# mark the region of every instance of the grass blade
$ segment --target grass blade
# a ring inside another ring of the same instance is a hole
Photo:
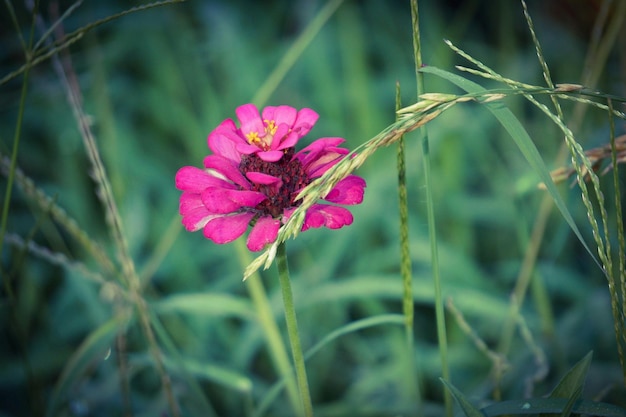
[[[546,185],[546,188],[563,217],[585,249],[590,255],[597,265],[601,267],[598,260],[585,241],[565,203],[561,197],[539,152],[532,140],[522,125],[509,109],[498,103],[494,102],[483,103],[489,111],[493,114],[507,131],[542,182]],[[438,76],[451,82],[469,93],[477,94],[486,91],[483,87],[465,78],[441,69],[434,67],[424,67],[420,71]]]
[[[452,384],[441,378],[440,380],[455,399],[463,411],[466,417],[485,417],[484,413],[477,408],[469,402],[463,394],[455,387]]]
[[[112,345],[116,334],[124,325],[128,318],[124,316],[118,316],[104,323],[90,334],[79,347],[67,363],[56,385],[47,408],[46,416],[50,417],[58,414],[57,410],[60,405],[65,393],[69,387],[93,361],[95,356],[104,352]]]

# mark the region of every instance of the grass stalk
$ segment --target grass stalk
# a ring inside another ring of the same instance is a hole
[[[298,328],[295,308],[291,286],[286,253],[285,243],[282,243],[278,246],[276,260],[282,293],[287,330],[290,342],[298,386],[303,409],[301,414],[306,417],[313,417],[313,408],[310,394],[304,356],[302,351]]]
[[[406,168],[405,145],[404,135],[398,141],[397,152],[398,190],[400,228],[400,269],[403,285],[403,310],[408,366],[408,375],[407,382],[410,384],[409,391],[416,396],[418,406],[421,406],[421,397],[418,378],[416,378],[417,370],[416,368],[414,346],[414,304],[412,288],[412,264],[410,251],[407,187],[406,180]],[[401,107],[400,85],[396,81],[396,113]]]
[[[47,39],[51,31],[46,30],[40,40],[37,42],[38,48],[32,51],[32,57],[22,66],[16,70],[11,72],[0,79],[0,86],[42,62],[59,54],[58,53],[72,45],[82,38],[86,33],[104,24],[133,13],[140,12],[153,8],[175,3],[183,2],[187,0],[163,0],[133,7],[119,13],[108,16],[90,23],[68,34],[64,37],[54,43],[47,42]],[[76,6],[77,3],[69,8],[62,18],[65,18]],[[55,22],[55,26],[60,24],[61,20]],[[41,47],[42,43],[46,45],[46,48]]]
[[[34,13],[30,31],[28,46],[20,34],[20,40],[25,55],[26,65],[22,82],[17,117],[13,139],[13,143],[7,177],[7,184],[5,192],[0,223],[0,257],[3,252],[5,238],[7,234],[8,215],[17,165],[17,159],[25,110],[32,56],[32,48],[35,26]],[[26,375],[29,396],[31,401],[31,411],[35,414],[42,414],[41,397],[41,391],[28,353],[26,340],[27,340],[26,330],[21,326],[17,316],[18,312],[16,296],[11,286],[10,273],[5,274],[4,268],[0,264],[0,271],[4,277],[3,284],[9,303],[9,324],[16,336],[19,346],[18,350],[22,360]],[[9,13],[18,33],[20,33],[16,17],[11,2],[6,2]]]
[[[180,416],[180,411],[172,387],[170,378],[165,369],[162,353],[156,341],[150,321],[150,316],[146,302],[141,293],[140,281],[130,254],[121,219],[105,169],[88,119],[84,112],[80,87],[69,56],[66,50],[63,62],[57,55],[52,56],[53,65],[66,90],[69,102],[74,114],[92,169],[91,173],[97,187],[97,194],[104,208],[106,220],[116,248],[118,257],[122,270],[122,280],[129,292],[129,297],[136,309],[142,330],[147,340],[150,352],[155,362],[156,369],[161,378],[162,386],[171,412],[174,417]]]
[[[24,76],[16,125],[11,156],[7,182],[2,210],[2,216],[0,226],[0,254],[2,253],[5,235],[7,231],[7,226],[9,209],[17,162],[17,156],[19,147],[23,118],[25,107],[26,95],[28,83],[28,71],[25,71]],[[3,280],[4,282],[5,289],[9,295],[13,294],[10,288],[9,280]]]
[[[424,125],[419,128],[422,139],[423,163],[428,225],[435,296],[435,308],[438,343],[442,366],[442,378],[451,383],[448,359],[447,339],[444,304],[441,286],[441,278],[439,269],[438,250],[433,193],[432,174],[431,170],[428,131]],[[421,43],[419,20],[419,13],[417,0],[411,0],[411,7],[413,42],[418,100],[425,91],[423,75],[419,70],[422,66]],[[453,416],[452,396],[449,390],[444,390],[444,403],[447,417]]]
[[[609,22],[607,31],[602,30],[606,22],[606,13],[601,13],[597,19],[594,32],[597,39],[592,39],[592,44],[587,56],[582,77],[582,84],[588,87],[594,86],[605,65],[608,53],[612,48],[616,38],[616,28],[620,28],[624,13],[616,13],[613,19]],[[534,267],[539,251],[539,247],[544,236],[548,220],[554,206],[550,197],[546,195],[542,200],[533,227],[529,244],[516,282],[516,286],[513,292],[518,304],[522,304],[526,286]],[[530,17],[526,4],[522,1],[524,12],[535,46],[538,58],[542,67],[545,80],[549,87],[553,87],[553,83]],[[515,326],[513,318],[518,314],[520,305],[512,305],[510,319],[501,336],[499,350],[503,354],[507,353],[511,345]],[[535,295],[545,293],[545,286],[535,279],[532,283],[534,289],[535,299],[541,312],[551,310],[550,306],[545,304],[549,301]],[[582,102],[578,102],[572,118],[572,124],[578,126],[583,119],[583,114],[588,107]],[[568,148],[564,142],[556,159],[556,166],[561,165],[566,157]],[[561,119],[563,115],[557,100],[553,97],[553,102]],[[553,320],[551,316],[543,316],[544,324],[548,324],[547,319]],[[605,36],[601,39],[599,33],[606,32]],[[574,132],[578,127],[571,126]]]
[[[34,38],[35,22],[35,16],[33,13],[33,19],[30,32],[29,42],[28,47],[21,37],[26,59],[26,65],[22,82],[18,112],[13,140],[9,169],[7,177],[7,187],[6,187],[0,223],[0,254],[2,254],[3,248],[4,238],[7,231],[8,216],[12,191],[17,163],[17,157],[19,148],[25,108],[28,85],[29,71],[32,58],[32,43]],[[13,21],[17,28],[17,21],[12,6],[8,3],[8,8]],[[12,292],[10,287],[9,280],[3,280],[5,289],[11,297]]]
[[[257,314],[257,318],[261,326],[271,359],[279,375],[285,379],[287,394],[293,408],[297,414],[301,409],[299,391],[293,375],[291,363],[278,327],[273,315],[271,305],[259,273],[257,271],[245,281],[246,286],[255,308]],[[251,256],[242,239],[238,239],[235,244],[240,263],[245,266],[251,262]]]
[[[398,140],[397,151],[398,191],[399,206],[401,262],[400,269],[403,285],[403,313],[405,317],[405,327],[407,346],[412,352],[414,344],[413,324],[414,320],[414,315],[412,289],[412,268],[410,254],[407,195],[405,145],[404,135]],[[400,88],[399,83],[396,83],[396,112],[401,108],[400,93]]]
[[[617,153],[615,141],[615,126],[612,114],[612,101],[608,99],[610,132],[611,154],[611,164],[613,172],[613,177],[617,232],[618,242],[618,256],[617,275],[619,278],[619,287],[617,282],[613,281],[613,285],[609,287],[612,303],[612,309],[616,335],[618,352],[620,362],[622,369],[625,387],[626,385],[626,365],[624,355],[624,349],[626,346],[626,317],[624,309],[626,308],[626,247],[621,200],[620,183],[618,169]]]
[[[90,237],[87,232],[80,227],[75,219],[70,216],[63,208],[58,205],[56,201],[45,193],[41,188],[37,187],[32,179],[26,176],[18,166],[13,167],[13,177],[10,183],[15,184],[25,196],[32,200],[39,209],[46,212],[50,217],[53,220],[63,227],[67,233],[73,237],[98,263],[100,267],[106,275],[113,277],[118,275],[115,266],[99,243]],[[11,160],[0,153],[0,172],[8,177],[11,170]]]

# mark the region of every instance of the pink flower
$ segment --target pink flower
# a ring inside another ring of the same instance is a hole
[[[349,151],[338,146],[345,140],[341,138],[321,138],[296,153],[295,146],[300,139],[309,132],[319,117],[313,110],[305,108],[299,111],[289,106],[267,107],[263,109],[262,116],[253,104],[247,104],[235,109],[240,123],[239,129],[231,119],[224,120],[208,137],[208,146],[214,152],[203,160],[205,169],[188,166],[181,168],[176,175],[176,187],[182,191],[179,208],[183,224],[188,231],[203,230],[205,237],[219,244],[228,243],[243,235],[250,224],[252,228],[247,239],[247,247],[253,251],[261,251],[267,244],[275,242],[280,227],[300,204],[295,198],[303,188],[341,160]],[[334,230],[352,223],[353,217],[348,209],[334,204],[353,205],[362,203],[366,183],[362,178],[350,174],[338,183],[323,199],[333,204],[315,204],[307,210],[302,230],[324,226]]]

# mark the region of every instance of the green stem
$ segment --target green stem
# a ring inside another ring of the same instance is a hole
[[[271,305],[259,273],[257,272],[245,280],[245,282],[249,293],[254,305],[259,323],[261,325],[270,356],[278,373],[286,379],[286,386],[288,397],[296,414],[301,408],[299,394],[295,379],[293,377],[292,369],[288,354],[272,311]],[[237,252],[242,265],[248,265],[251,261],[251,256],[242,239],[238,239],[236,243]]]
[[[0,254],[2,254],[4,238],[7,228],[7,222],[9,209],[17,162],[17,157],[19,146],[24,112],[25,108],[26,96],[28,84],[28,77],[29,73],[27,69],[24,75],[18,114],[11,158],[11,162],[8,175],[7,184],[2,211],[2,216],[0,222]],[[7,278],[4,282],[5,288],[10,296],[13,296],[9,281]]]
[[[34,37],[36,9],[33,12],[28,47],[21,37],[26,59],[20,99],[19,107],[14,136],[10,167],[7,178],[7,184],[0,222],[0,255],[2,255],[4,239],[7,229],[8,216],[12,191],[17,163],[17,158],[25,109],[26,98],[28,89],[28,82],[29,72],[32,65],[32,46]],[[20,33],[12,6],[8,6],[9,10],[14,23],[16,26],[16,32]],[[5,279],[4,285],[8,295],[12,297],[12,290],[8,279]],[[38,2],[35,6],[37,8]]]
[[[291,347],[299,390],[303,408],[303,415],[307,417],[313,417],[313,412],[312,403],[310,395],[304,357],[302,351],[298,330],[296,315],[293,299],[286,254],[285,243],[278,244],[276,259],[284,306],[287,329]]]
[[[403,284],[403,310],[405,329],[407,359],[408,363],[407,370],[408,374],[407,379],[407,388],[411,395],[415,395],[418,406],[421,406],[421,402],[419,380],[416,376],[418,371],[415,363],[414,346],[414,305],[412,285],[412,265],[410,253],[410,244],[409,231],[407,187],[406,182],[406,167],[405,146],[404,135],[398,140],[397,155],[398,189],[400,228],[400,239],[401,261],[400,268]],[[396,111],[401,108],[401,99],[399,83],[396,83]]]
[[[441,287],[441,280],[439,268],[435,215],[433,197],[428,132],[423,125],[419,130],[422,136],[422,141],[425,187],[428,224],[435,297],[435,309],[438,340],[438,344],[442,365],[442,376],[446,381],[450,381],[450,374],[447,355],[447,340],[444,305]],[[419,23],[419,16],[417,0],[411,0],[411,9],[413,33],[413,40],[417,89],[418,97],[425,92],[423,74],[418,70],[422,67],[421,46]],[[448,390],[444,390],[444,399],[447,417],[453,416],[452,397]]]
[[[405,328],[407,345],[412,351],[414,343],[413,325],[414,319],[412,288],[412,270],[410,254],[408,218],[408,208],[406,178],[405,147],[404,135],[398,140],[397,155],[398,189],[400,228],[400,236],[401,262],[400,269],[403,282],[403,313],[405,317]],[[396,112],[401,107],[399,83],[396,83]]]

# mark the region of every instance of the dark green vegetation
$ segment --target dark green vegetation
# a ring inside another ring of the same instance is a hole
[[[0,325],[0,416],[53,415],[172,415],[168,390],[184,416],[252,416],[267,407],[267,415],[294,415],[290,399],[283,391],[271,401],[280,374],[261,314],[241,276],[252,257],[236,243],[220,246],[181,228],[173,176],[182,165],[202,165],[208,133],[241,103],[282,104],[315,109],[321,117],[309,137],[342,136],[353,149],[395,121],[395,83],[400,82],[403,105],[416,102],[409,1],[344,1],[312,39],[299,38],[323,8],[311,2],[189,1],[129,14],[90,30],[58,56],[66,74],[74,73],[82,94],[84,119],[89,121],[122,224],[122,235],[116,235],[96,191],[102,178],[90,161],[68,97],[68,88],[50,58],[29,70],[23,112],[20,106],[24,73],[0,84],[0,151],[3,157],[0,189],[3,205],[8,185],[12,185],[1,256]],[[626,407],[626,397],[607,280],[554,207],[543,231],[533,235],[547,192],[537,189],[538,177],[495,117],[478,103],[459,103],[427,125],[443,296],[447,306],[448,359],[451,383],[478,407],[495,400],[521,400],[549,393],[572,366],[593,350],[582,397]],[[341,230],[311,230],[286,243],[303,350],[312,353],[306,365],[317,416],[443,415],[443,391],[436,325],[421,146],[417,132],[406,136],[407,177],[415,317],[415,370],[409,368],[402,318],[396,155],[395,146],[378,150],[357,172],[368,182],[364,204],[353,208],[354,224]],[[535,85],[546,85],[521,7],[517,2],[425,2],[420,3],[423,63],[453,72],[456,64],[471,66],[442,42],[446,38],[507,78]],[[626,11],[614,8],[602,24],[603,2],[548,1],[528,5],[554,83],[579,83],[609,94],[626,97],[626,30],[618,18]],[[550,170],[566,165],[562,134],[546,116],[519,96],[503,100],[532,138]],[[611,135],[607,111],[563,101],[564,118],[584,150],[608,145]],[[29,43],[31,17],[22,2],[12,2],[20,32],[1,5],[0,79],[23,66],[25,56],[18,33]],[[67,34],[129,7],[121,2],[86,2],[55,27]],[[596,248],[578,186],[569,188],[571,178],[558,188],[589,247]],[[261,272],[274,317],[286,341],[276,268]],[[601,178],[615,262],[618,244],[612,171]],[[44,28],[35,27],[35,42],[72,4],[40,4]],[[19,174],[9,178],[16,128],[23,115],[15,163],[50,200],[30,191]],[[461,90],[441,78],[425,74],[426,92],[462,94]],[[489,89],[503,85],[460,73]],[[624,133],[624,120],[615,118],[615,137]],[[284,77],[272,78],[277,67],[288,69]],[[82,234],[72,229],[64,214],[74,219]],[[411,388],[416,375],[421,390]],[[519,313],[513,306],[523,297]]]

